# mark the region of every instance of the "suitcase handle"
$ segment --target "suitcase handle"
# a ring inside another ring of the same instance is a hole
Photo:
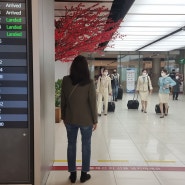
[[[113,96],[111,95],[109,95],[108,99],[108,103],[110,101],[113,101]]]
[[[134,93],[133,101],[134,100],[138,100],[138,93]],[[136,99],[135,98],[135,94],[137,94]]]

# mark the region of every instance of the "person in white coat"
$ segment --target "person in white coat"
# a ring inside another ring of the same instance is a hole
[[[103,75],[98,78],[97,87],[97,91],[96,89],[98,96],[97,106],[98,108],[98,115],[101,116],[102,108],[102,100],[103,98],[104,106],[104,115],[107,115],[108,105],[108,101],[109,95],[112,95],[111,79],[108,75],[108,70],[106,69],[103,70]]]

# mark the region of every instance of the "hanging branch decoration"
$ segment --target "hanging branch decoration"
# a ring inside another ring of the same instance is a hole
[[[120,35],[116,30],[117,30],[121,22],[121,20],[117,22],[113,22],[111,19],[107,20],[108,14],[108,9],[103,6],[99,6],[96,4],[87,8],[81,2],[77,7],[73,7],[69,8],[65,7],[65,16],[60,18],[59,20],[55,20],[55,60],[59,60],[63,62],[68,62],[73,60],[76,56],[82,52],[100,52],[107,47],[114,47],[112,46],[100,45],[100,43],[108,42],[110,40],[116,40],[114,39],[119,38],[123,39],[124,35]]]

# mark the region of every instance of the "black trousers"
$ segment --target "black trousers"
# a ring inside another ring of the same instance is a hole
[[[174,99],[177,100],[178,98],[179,92],[173,92],[173,101]]]

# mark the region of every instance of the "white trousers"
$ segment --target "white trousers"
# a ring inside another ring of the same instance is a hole
[[[102,104],[103,105],[104,102],[104,114],[107,114],[108,106],[108,100],[109,94],[108,96],[108,91],[103,93],[98,93],[98,99],[97,104],[98,114],[101,114],[103,108]],[[103,102],[102,100],[103,98]]]

